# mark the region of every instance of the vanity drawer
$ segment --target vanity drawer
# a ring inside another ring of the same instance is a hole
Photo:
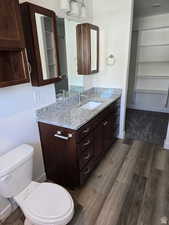
[[[82,127],[80,129],[78,133],[78,138],[80,142],[83,138],[84,138],[89,135],[89,134],[92,130],[94,125],[94,121],[91,121],[89,122]]]
[[[79,147],[80,154],[81,153],[85,152],[89,147],[90,149],[90,146],[93,146],[93,142],[94,138],[93,133],[92,134],[88,136],[80,142]]]
[[[81,170],[85,165],[92,157],[94,153],[94,138],[92,133],[91,135],[87,136],[79,145],[79,164]]]
[[[90,134],[90,133],[103,119],[105,117],[111,112],[113,111],[112,109],[112,105],[109,106],[98,114],[99,115],[96,115],[94,119],[91,120],[82,127],[79,129],[78,133],[78,137],[79,141],[80,141]]]
[[[86,165],[85,169],[84,167],[83,169],[80,173],[80,184],[83,185],[89,176],[92,171],[94,167],[94,161],[93,160],[89,160],[91,161]]]
[[[94,151],[93,150],[93,145],[90,145],[90,147],[86,149],[84,149],[86,150],[82,152],[79,156],[79,165],[81,171],[87,163],[92,159]]]

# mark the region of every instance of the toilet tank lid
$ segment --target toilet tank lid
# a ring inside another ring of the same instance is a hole
[[[0,157],[0,177],[4,176],[8,174],[14,170],[19,166],[32,157],[33,153],[33,147],[29,145],[24,144],[12,150],[5,154]]]

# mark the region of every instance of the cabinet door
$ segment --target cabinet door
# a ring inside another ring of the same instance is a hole
[[[27,57],[26,52],[23,48],[23,50],[11,51],[0,51],[0,88],[23,83],[29,82],[29,75]]]
[[[106,118],[104,120],[102,124],[103,134],[103,145],[104,151],[107,151],[110,147],[112,144],[114,140],[114,133],[113,120],[113,116],[112,114],[110,115]]]
[[[103,131],[103,127],[102,122],[101,124],[97,126],[94,132],[94,137],[95,143],[94,147],[95,145],[94,150],[94,157],[96,162],[100,159],[104,152],[103,149],[103,133],[104,135]]]
[[[57,18],[56,17],[55,12],[31,3],[26,2],[21,5],[21,10],[23,26],[25,37],[26,46],[28,50],[28,59],[32,67],[31,76],[32,86],[39,86],[46,85],[51,83],[55,83],[63,79],[60,75],[60,68],[58,48],[58,44],[57,31],[56,22]]]
[[[69,133],[63,129],[61,129],[55,126],[42,123],[39,123],[40,132],[42,148],[43,152],[45,167],[47,178],[57,183],[58,184],[65,186],[74,186],[78,185],[80,173],[78,175],[77,161],[75,134],[71,133]]]
[[[0,50],[8,50],[6,49],[12,50],[10,49],[24,48],[24,38],[22,29],[22,25],[19,6],[18,0],[0,0]]]
[[[91,24],[85,23],[77,25],[77,50],[78,70],[78,74],[83,75],[87,75],[97,73],[99,72],[99,27]]]

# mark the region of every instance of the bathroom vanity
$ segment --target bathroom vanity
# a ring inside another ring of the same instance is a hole
[[[78,186],[84,184],[84,183],[90,174],[113,144],[118,136],[120,107],[120,93],[115,93],[110,89],[95,89],[93,88],[84,94],[79,104],[78,97],[71,98],[67,103],[57,103],[49,106],[38,111],[37,115],[39,127],[44,160],[47,179],[55,182],[64,186]]]

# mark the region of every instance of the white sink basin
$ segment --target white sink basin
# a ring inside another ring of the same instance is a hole
[[[91,110],[93,110],[100,106],[102,103],[98,102],[90,101],[80,107],[81,108]]]

